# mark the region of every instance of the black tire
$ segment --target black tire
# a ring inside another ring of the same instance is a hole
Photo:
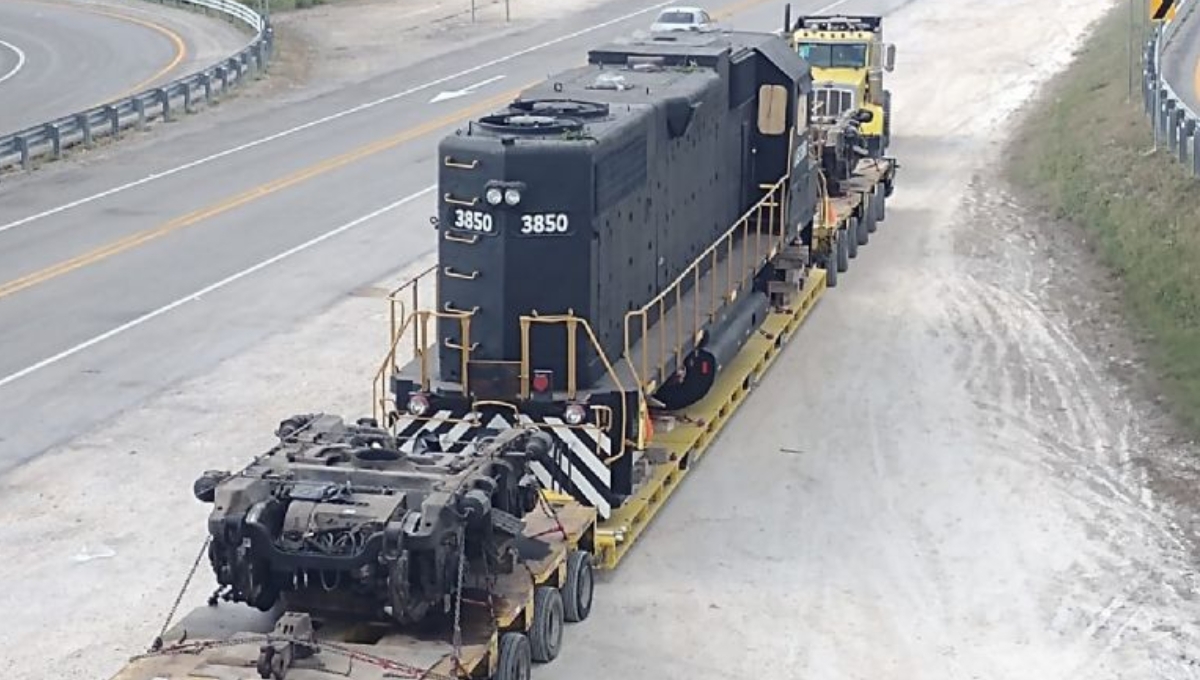
[[[872,206],[868,197],[867,202],[864,208],[862,217],[858,223],[857,234],[857,243],[860,247],[868,245],[871,231],[873,231],[874,216],[872,210]]]
[[[872,234],[877,231],[880,220],[880,212],[882,205],[882,192],[880,187],[876,186],[872,191],[870,195],[869,208],[868,212],[871,217],[869,224],[869,230]]]
[[[521,633],[509,632],[502,634],[499,643],[499,655],[496,674],[493,676],[493,680],[529,680],[531,672],[531,649],[528,637]]]
[[[561,650],[564,614],[563,597],[557,588],[544,586],[536,589],[534,596],[534,611],[533,620],[529,633],[529,637],[532,660],[539,663],[546,663],[555,659]]]
[[[849,265],[849,252],[848,239],[844,233],[839,233],[836,240],[836,268],[838,272],[847,272]]]
[[[843,236],[847,246],[849,258],[853,259],[857,257],[859,241],[858,237],[859,227],[859,220],[853,216],[848,218]]]
[[[825,261],[823,268],[826,275],[826,286],[829,288],[834,288],[837,286],[839,273],[836,266],[831,266],[832,260],[832,256]]]
[[[592,606],[594,587],[591,555],[586,551],[578,550],[572,552],[567,559],[567,573],[565,581],[562,587],[562,595],[564,615],[565,620],[572,623],[584,621],[589,615]]]

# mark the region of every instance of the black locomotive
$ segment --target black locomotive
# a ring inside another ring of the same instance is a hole
[[[617,376],[612,369],[645,329],[679,315],[676,291],[652,310],[645,325],[627,323],[627,313],[645,306],[686,272],[679,291],[693,289],[690,265],[764,197],[764,190],[791,174],[780,195],[787,212],[773,228],[803,239],[816,211],[816,170],[808,145],[810,70],[802,59],[774,34],[726,32],[626,40],[589,51],[588,65],[554,74],[500,111],[477,118],[439,144],[438,349],[424,363],[435,379],[411,414],[462,407],[478,400],[510,402],[534,420],[551,412],[562,416],[570,387],[587,395],[569,397],[632,415],[611,421],[609,436],[616,446],[637,438],[639,396],[653,396],[672,407],[694,402],[707,390],[720,363],[735,353],[767,308],[762,285],[724,306],[704,324],[702,336],[686,338],[684,355],[661,356],[654,369],[671,377],[650,386]],[[630,460],[622,460],[585,481],[613,504],[630,491]],[[392,389],[401,412],[420,389],[415,364],[392,378]],[[577,324],[573,343],[567,340],[568,326],[522,322],[521,316],[569,314],[585,319],[591,331]],[[566,486],[579,486],[564,472],[553,475]],[[723,246],[715,269],[726,266]]]

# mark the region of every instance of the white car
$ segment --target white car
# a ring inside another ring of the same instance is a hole
[[[650,29],[652,33],[661,33],[685,31],[696,32],[707,32],[715,29],[716,23],[704,9],[697,7],[668,7],[661,11]]]

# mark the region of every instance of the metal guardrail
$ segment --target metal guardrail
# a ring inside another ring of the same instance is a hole
[[[179,107],[185,113],[193,112],[199,100],[208,105],[218,96],[238,86],[249,76],[264,72],[272,53],[274,32],[268,19],[237,0],[145,0],[162,4],[188,5],[207,11],[213,11],[236,23],[247,26],[254,34],[253,38],[237,53],[203,69],[155,88],[99,106],[42,123],[14,133],[0,135],[0,173],[15,166],[29,172],[35,159],[48,156],[55,160],[61,158],[65,150],[78,144],[91,147],[96,140],[105,137],[117,139],[129,128],[144,129],[147,123],[156,120],[170,121]]]
[[[1194,110],[1175,91],[1166,78],[1162,77],[1161,60],[1162,52],[1173,40],[1183,25],[1195,14],[1200,0],[1191,0],[1180,5],[1175,19],[1165,24],[1160,24],[1146,46],[1143,62],[1143,94],[1145,114],[1150,117],[1154,127],[1156,147],[1160,139],[1165,139],[1167,148],[1183,164],[1190,167],[1194,176],[1200,177],[1200,112]]]

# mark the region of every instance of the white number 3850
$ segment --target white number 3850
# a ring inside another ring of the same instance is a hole
[[[569,227],[569,219],[567,215],[562,213],[543,213],[539,214],[526,214],[521,216],[522,225],[520,233],[525,234],[539,234],[566,233]]]

